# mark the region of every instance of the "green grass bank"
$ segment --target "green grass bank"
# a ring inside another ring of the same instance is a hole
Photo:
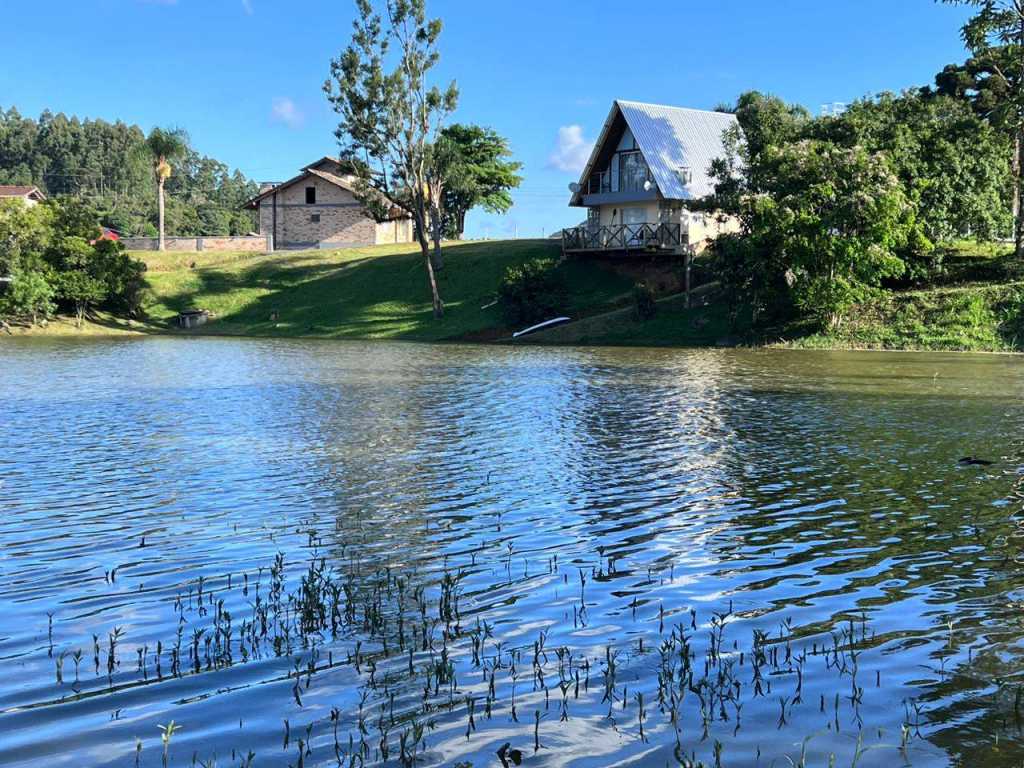
[[[15,329],[15,333],[67,334],[152,333],[434,341],[502,341],[512,335],[494,299],[505,269],[535,257],[558,257],[558,243],[542,240],[454,242],[445,247],[445,267],[437,278],[447,308],[442,320],[433,318],[423,265],[417,246],[382,246],[360,249],[316,250],[267,254],[221,253],[135,253],[147,263],[146,321],[130,321],[97,312],[81,330],[64,318],[37,329]],[[882,292],[878,298],[857,308],[838,328],[826,333],[798,322],[759,332],[732,324],[729,311],[711,285],[695,291],[689,308],[681,295],[666,295],[658,301],[656,316],[643,322],[634,318],[631,291],[636,278],[591,261],[571,260],[559,266],[570,288],[568,313],[576,322],[527,337],[529,343],[637,346],[684,346],[773,345],[806,348],[949,350],[1004,352],[1024,350],[1024,267],[1007,245],[961,243],[942,249],[940,265],[924,283],[904,290]],[[211,323],[193,331],[178,330],[173,323],[179,311],[202,308],[214,314]]]
[[[444,248],[445,267],[438,273],[439,290],[445,303],[444,318],[434,319],[422,258],[416,246],[382,246],[360,249],[299,251],[264,255],[222,253],[136,254],[147,262],[151,295],[145,308],[151,328],[171,330],[177,312],[197,307],[213,312],[213,321],[197,332],[210,334],[435,341],[460,339],[489,340],[508,337],[500,307],[495,304],[497,290],[506,268],[532,258],[559,256],[558,244],[542,240],[456,242]],[[582,263],[562,264],[571,291],[569,313],[575,315],[607,309],[628,300],[632,282],[623,276]]]

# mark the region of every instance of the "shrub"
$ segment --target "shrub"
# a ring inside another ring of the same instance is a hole
[[[0,201],[0,276],[12,278],[7,288],[0,293],[0,316],[26,318],[34,322],[53,313],[55,300],[74,310],[80,324],[91,307],[102,304],[115,311],[133,316],[139,313],[143,289],[145,265],[129,256],[119,242],[101,239],[95,210],[75,200],[53,200],[30,208],[19,201]]]
[[[552,317],[564,309],[567,299],[567,287],[555,260],[547,258],[535,258],[507,269],[500,285],[499,298],[506,321],[511,326],[537,323]]]
[[[6,292],[0,293],[0,316],[27,317],[34,326],[41,317],[48,318],[56,308],[54,303],[55,289],[41,272],[30,271],[14,276]]]
[[[120,242],[109,240],[99,240],[94,247],[95,254],[93,273],[105,284],[106,302],[110,308],[134,317],[140,314],[145,283],[144,276],[146,264],[129,256]]]
[[[634,305],[634,314],[637,320],[644,321],[651,319],[657,314],[657,306],[654,291],[648,286],[646,282],[639,282],[634,285],[632,296]]]

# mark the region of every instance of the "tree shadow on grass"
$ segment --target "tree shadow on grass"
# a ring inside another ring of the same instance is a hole
[[[164,305],[175,312],[196,308],[210,309],[215,315],[211,322],[197,330],[201,333],[236,333],[267,336],[323,336],[335,338],[367,338],[378,337],[438,340],[461,337],[500,324],[500,314],[495,307],[484,308],[492,300],[504,270],[510,265],[538,255],[549,255],[557,246],[541,241],[492,242],[451,244],[445,248],[445,268],[438,273],[439,289],[447,307],[444,318],[433,319],[430,290],[420,252],[375,253],[318,251],[267,257],[247,266],[211,267],[193,270],[188,287],[161,298]]]

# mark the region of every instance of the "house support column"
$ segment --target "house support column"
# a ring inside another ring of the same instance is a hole
[[[691,306],[691,263],[692,259],[690,250],[687,246],[684,251],[685,277],[685,306],[688,310]]]

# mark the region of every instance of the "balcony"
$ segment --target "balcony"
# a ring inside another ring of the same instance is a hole
[[[657,188],[654,178],[640,152],[632,151],[617,154],[612,162],[618,172],[613,174],[611,169],[591,173],[584,181],[579,191],[583,205],[590,206],[611,203],[633,202],[657,199]]]
[[[602,226],[586,226],[564,229],[562,233],[562,245],[564,253],[601,252],[680,252],[684,245],[682,227],[680,223],[643,223]]]

